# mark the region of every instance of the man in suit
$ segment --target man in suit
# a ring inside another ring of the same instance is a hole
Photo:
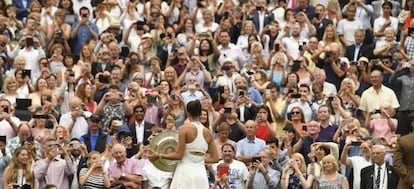
[[[314,7],[310,5],[309,6],[309,1],[307,0],[298,0],[297,3],[298,1],[298,6],[295,10],[296,13],[301,12],[301,11],[305,13],[306,13],[307,16],[309,20],[312,20],[313,16],[314,18],[315,11],[315,7]]]
[[[399,176],[395,172],[393,167],[385,163],[384,159],[385,159],[386,148],[382,145],[374,145],[372,148],[372,160],[374,164],[370,166],[366,167],[361,170],[361,174],[360,189],[378,189],[383,188],[392,189],[396,189],[399,180]]]
[[[145,109],[142,105],[138,105],[133,108],[133,116],[135,120],[133,124],[128,125],[130,131],[131,131],[133,142],[133,144],[138,144],[143,143],[144,145],[148,145],[149,143],[148,138],[151,134],[151,128],[154,127],[154,124],[144,121]]]
[[[267,11],[267,1],[265,0],[258,0],[256,6],[256,10],[257,10],[253,15],[253,22],[255,26],[255,27],[259,34],[262,33],[264,27],[270,23],[270,21],[274,20],[274,14],[270,12]]]
[[[237,111],[238,117],[241,122],[244,123],[248,120],[254,120],[256,116],[257,111],[255,106],[253,104],[252,106],[251,100],[247,92],[247,88],[244,86],[237,88],[237,93],[236,91],[237,98],[236,96]]]
[[[107,71],[109,74],[112,70],[113,66],[111,60],[111,51],[107,48],[101,48],[100,52],[101,56],[100,60],[97,62],[92,63],[91,69],[92,75],[96,75],[97,73],[102,72],[102,73]]]
[[[311,18],[311,21],[314,26],[315,26],[316,32],[316,36],[320,42],[323,38],[323,36],[325,32],[325,28],[329,25],[331,25],[333,24],[332,20],[325,18],[324,13],[325,13],[325,9],[324,5],[320,4],[317,4],[315,8],[315,13],[313,18]]]
[[[22,20],[28,16],[29,14],[29,8],[33,1],[34,0],[12,0],[12,4],[16,7],[17,19]]]
[[[406,135],[399,138],[398,142],[397,147],[394,152],[393,163],[394,168],[395,166],[395,170],[401,178],[398,184],[398,189],[403,189],[414,188],[414,145],[412,145],[412,144],[414,140],[414,133],[413,133]],[[411,120],[411,126],[414,127],[414,112],[413,112],[409,114],[409,116]]]
[[[372,45],[370,45],[363,43],[365,39],[365,31],[361,29],[358,29],[354,34],[355,44],[354,44],[350,46],[346,47],[345,57],[349,59],[348,60],[357,62],[361,56],[367,57],[368,59],[372,59],[373,57],[373,49],[374,49]]]

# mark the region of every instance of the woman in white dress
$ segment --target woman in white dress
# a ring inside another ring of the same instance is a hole
[[[187,104],[187,109],[188,119],[191,123],[185,124],[179,128],[178,135],[178,142],[176,152],[167,154],[159,154],[158,152],[154,152],[148,157],[152,161],[158,158],[173,160],[181,160],[176,167],[170,189],[194,188],[201,189],[208,189],[209,187],[206,170],[204,164],[207,163],[213,163],[218,161],[218,155],[213,136],[212,136],[210,131],[199,122],[199,118],[201,114],[201,104],[199,100],[192,101]],[[210,156],[205,156],[207,152]]]

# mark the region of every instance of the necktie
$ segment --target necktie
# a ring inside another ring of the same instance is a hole
[[[381,180],[380,182],[381,178],[380,180],[381,171],[381,167],[378,167],[377,172],[377,174],[375,182],[375,189],[379,189],[380,188],[380,184]]]

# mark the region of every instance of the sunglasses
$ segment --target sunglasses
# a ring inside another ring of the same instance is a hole
[[[290,112],[294,115],[295,114],[301,114],[301,112],[295,111]]]

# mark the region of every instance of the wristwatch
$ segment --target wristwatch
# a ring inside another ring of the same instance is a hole
[[[126,175],[127,174],[123,173],[122,172],[121,177],[126,177]]]

